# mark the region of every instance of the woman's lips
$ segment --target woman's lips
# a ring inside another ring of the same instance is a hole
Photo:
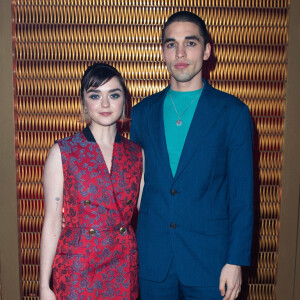
[[[100,115],[105,116],[109,116],[113,113],[109,112],[101,112]]]

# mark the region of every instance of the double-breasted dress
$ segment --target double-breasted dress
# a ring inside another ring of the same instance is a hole
[[[64,205],[65,225],[60,236],[53,265],[53,290],[58,299],[136,299],[138,295],[138,261],[136,237],[131,222],[137,201],[142,170],[142,154],[140,146],[126,139],[117,133],[114,145],[111,172],[109,173],[100,149],[88,126],[83,131],[67,138],[57,141],[61,152],[64,180]]]

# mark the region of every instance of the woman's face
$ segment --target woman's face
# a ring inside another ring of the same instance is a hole
[[[96,88],[92,87],[84,91],[84,108],[87,113],[91,119],[91,122],[103,126],[110,126],[115,125],[118,120],[122,114],[125,98],[125,93],[117,77],[113,77],[113,78],[104,84]]]

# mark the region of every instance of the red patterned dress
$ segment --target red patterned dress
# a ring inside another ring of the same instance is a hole
[[[88,126],[83,131],[67,138],[57,141],[61,151],[64,179],[64,202],[65,226],[60,236],[53,265],[53,290],[56,295],[57,299],[127,299],[136,299],[138,295],[138,262],[136,237],[131,222],[137,199],[142,171],[142,155],[141,148],[136,144],[124,138],[117,133],[114,145],[111,172],[109,173],[100,149]]]

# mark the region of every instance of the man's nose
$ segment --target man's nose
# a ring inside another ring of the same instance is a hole
[[[176,57],[179,58],[184,57],[186,56],[185,47],[182,45],[178,45],[177,49],[176,50]]]

